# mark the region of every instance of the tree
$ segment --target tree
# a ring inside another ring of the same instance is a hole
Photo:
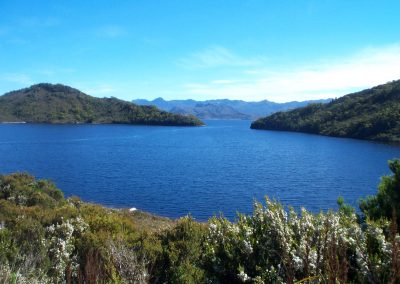
[[[360,202],[360,208],[364,215],[374,220],[384,217],[384,218],[391,219],[394,211],[397,217],[397,224],[400,225],[400,159],[396,159],[389,162],[389,167],[393,174],[388,176],[383,176],[380,184],[378,188],[378,193],[374,196],[370,196]]]

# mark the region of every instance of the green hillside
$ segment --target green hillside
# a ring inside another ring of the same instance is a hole
[[[315,104],[285,112],[279,112],[267,117],[258,120],[252,123],[251,128],[256,129],[294,131],[318,134],[330,136],[343,137],[389,142],[400,142],[400,80],[397,80],[352,94],[346,95],[327,104]]]
[[[96,98],[85,94],[76,89],[59,84],[55,85],[51,84],[38,84],[27,88],[7,93],[0,97],[0,122],[54,123],[113,123],[130,124],[161,125],[194,126],[204,124],[194,116],[186,116],[169,113],[150,106],[139,106],[132,103],[113,98]]]

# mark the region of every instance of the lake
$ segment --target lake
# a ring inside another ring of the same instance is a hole
[[[206,121],[207,126],[191,128],[120,125],[74,125],[6,124],[0,125],[0,172],[4,174],[19,171],[28,172],[40,178],[50,178],[67,196],[76,195],[86,201],[98,203],[112,207],[133,207],[159,215],[175,218],[191,213],[193,217],[201,221],[221,212],[232,220],[238,212],[251,213],[254,200],[262,201],[265,195],[297,208],[303,206],[315,212],[336,207],[337,196],[343,196],[347,202],[356,206],[359,198],[375,193],[381,176],[390,173],[386,161],[400,156],[400,147],[359,140],[325,137],[298,133],[250,130],[250,121]]]

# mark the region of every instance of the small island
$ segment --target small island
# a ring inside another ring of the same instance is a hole
[[[292,131],[317,134],[329,136],[354,138],[395,143],[400,143],[400,80],[397,80],[336,99],[326,104],[311,104],[305,107],[299,108],[289,111],[276,113],[261,119],[257,120],[250,125],[252,129]]]
[[[160,110],[154,106],[141,106],[115,98],[98,98],[90,96],[76,89],[60,84],[55,84],[41,83],[30,87],[10,92],[0,96],[0,122],[7,123],[40,123],[63,124],[88,123],[99,124],[127,124],[150,125],[173,126],[200,126],[205,124],[193,115],[184,115],[174,114]]]

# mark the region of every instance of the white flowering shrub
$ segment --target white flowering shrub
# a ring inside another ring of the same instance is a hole
[[[46,273],[39,269],[30,267],[30,268],[25,267],[25,266],[17,268],[17,269],[10,267],[10,265],[2,263],[0,266],[0,283],[7,283],[30,284],[39,284],[52,283],[51,279],[47,277]]]
[[[395,239],[390,236],[388,222],[375,223],[367,220],[362,226],[358,223],[355,213],[346,213],[341,211],[313,214],[304,209],[298,214],[292,209],[285,210],[283,206],[267,198],[265,207],[257,202],[252,216],[239,215],[237,222],[233,223],[224,218],[215,218],[210,219],[205,252],[212,270],[210,274],[221,280],[237,283],[292,283],[306,279],[310,282],[345,283],[349,281],[379,283],[388,283],[393,277],[393,262],[400,260],[398,254],[393,258],[393,246],[399,246],[399,235],[395,233]]]
[[[65,279],[65,274],[67,267],[71,270],[73,276],[77,277],[79,266],[76,255],[73,255],[75,248],[75,238],[79,236],[87,227],[87,224],[79,217],[73,219],[69,219],[58,224],[54,224],[48,227],[46,240],[48,243],[48,252],[52,265],[51,272],[54,282],[59,283],[63,282]]]
[[[221,217],[210,218],[209,223],[200,223],[188,217],[175,221],[168,221],[168,227],[154,229],[161,221],[152,217],[134,216],[131,212],[106,208],[82,202],[77,198],[64,199],[62,193],[50,182],[38,181],[26,174],[0,175],[0,283],[203,283],[389,283],[400,283],[400,237],[398,233],[400,189],[400,161],[390,163],[394,175],[383,178],[377,197],[369,198],[361,204],[362,215],[356,215],[355,209],[345,204],[343,199],[338,200],[339,210],[315,214],[303,209],[297,211],[267,199],[265,206],[256,202],[252,216],[239,214],[235,223]]]
[[[146,265],[148,264],[145,257],[141,257],[137,252],[127,246],[126,243],[121,240],[110,240],[108,244],[108,250],[112,260],[116,268],[123,283],[135,283],[139,284],[148,283],[149,276]]]
[[[360,233],[355,243],[357,258],[357,262],[359,266],[359,270],[362,277],[366,282],[381,283],[389,283],[392,277],[393,261],[396,261],[393,257],[397,258],[397,262],[399,261],[399,255],[395,256],[397,252],[393,250],[393,246],[398,247],[400,243],[400,236],[397,234],[394,239],[390,240],[385,235],[384,231],[389,232],[389,222],[368,222],[368,225],[363,233]]]

